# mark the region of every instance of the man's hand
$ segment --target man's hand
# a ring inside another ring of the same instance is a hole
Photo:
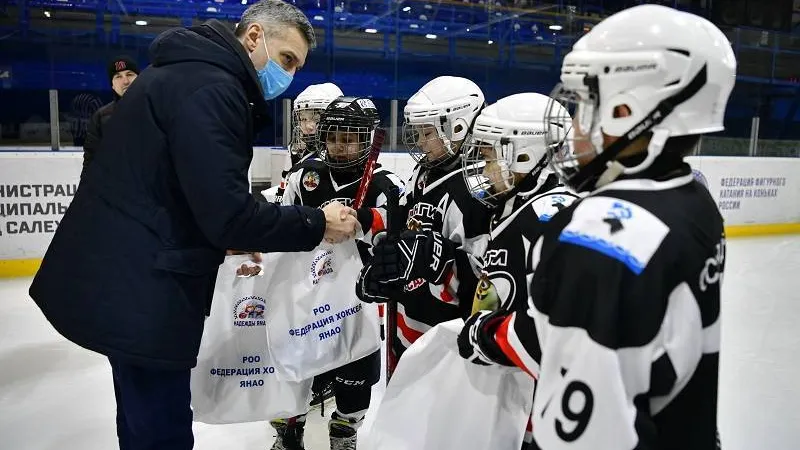
[[[235,275],[245,277],[259,275],[262,269],[260,265],[259,265],[262,261],[262,254],[259,252],[245,252],[234,250],[229,250],[225,253],[228,255],[233,255],[250,254],[250,260],[256,265],[249,265],[244,263],[238,268]]]
[[[325,242],[332,243],[340,243],[344,241],[354,239],[359,226],[356,216],[356,211],[337,202],[333,202],[322,208],[326,218],[326,227],[324,235]]]

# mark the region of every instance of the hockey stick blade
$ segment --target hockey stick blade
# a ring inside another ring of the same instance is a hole
[[[353,208],[357,209],[362,206],[373,177],[375,168],[385,137],[385,130],[381,128],[376,128],[372,142],[362,178],[355,196]]]

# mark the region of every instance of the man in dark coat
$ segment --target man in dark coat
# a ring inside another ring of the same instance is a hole
[[[139,68],[135,61],[129,57],[124,55],[115,58],[110,62],[107,68],[108,73],[112,87],[114,97],[112,101],[95,111],[89,122],[86,139],[84,143],[83,168],[81,178],[85,172],[86,168],[91,162],[99,147],[103,134],[103,130],[106,123],[113,113],[117,102],[124,94],[139,74]]]
[[[200,26],[166,31],[150,47],[151,67],[145,68],[120,102],[105,128],[103,141],[52,241],[29,293],[56,330],[73,342],[107,356],[111,364],[117,403],[117,430],[121,449],[153,449],[187,450],[193,447],[189,378],[197,356],[205,317],[209,310],[216,274],[227,249],[264,252],[310,251],[322,241],[341,242],[354,237],[358,225],[353,210],[337,203],[323,209],[277,205],[256,201],[249,193],[247,173],[252,157],[253,135],[265,124],[266,97],[273,98],[284,89],[315,43],[312,25],[297,8],[279,0],[262,0],[248,8],[235,32],[216,20]]]

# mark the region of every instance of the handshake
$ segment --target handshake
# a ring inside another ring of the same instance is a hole
[[[332,243],[340,243],[355,238],[357,232],[360,227],[355,210],[338,202],[332,202],[322,209],[325,215],[326,221],[326,226],[323,238],[325,242]],[[242,264],[237,270],[236,275],[245,277],[259,275],[262,269],[260,265]],[[246,254],[251,254],[251,263],[260,264],[262,261],[262,257],[260,252],[249,252],[232,250],[228,250],[227,255]]]
[[[326,219],[326,226],[323,238],[325,242],[332,243],[340,243],[349,240],[354,239],[360,227],[355,210],[335,201],[322,208]]]

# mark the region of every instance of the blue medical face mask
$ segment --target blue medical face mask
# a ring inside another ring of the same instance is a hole
[[[263,42],[268,59],[266,66],[262,69],[257,71],[258,77],[264,91],[264,99],[271,100],[284,93],[293,80],[293,76],[284,69],[276,62],[270,58],[268,50],[266,46],[266,40],[264,37]]]

